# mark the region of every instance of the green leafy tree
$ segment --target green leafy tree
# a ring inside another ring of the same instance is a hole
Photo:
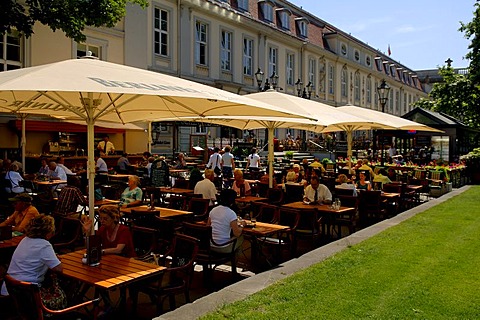
[[[438,112],[442,112],[452,116],[473,128],[480,129],[480,114],[479,110],[480,102],[480,5],[479,0],[473,5],[475,8],[473,21],[466,23],[461,23],[460,31],[465,33],[465,38],[472,40],[468,52],[465,57],[470,60],[467,75],[456,74],[453,68],[449,66],[445,66],[439,69],[439,73],[443,78],[444,82],[434,84],[432,90],[429,94],[429,99],[421,99],[413,105]]]
[[[28,37],[33,33],[33,26],[37,21],[50,27],[53,31],[58,30],[65,32],[66,36],[80,42],[85,41],[86,38],[83,32],[86,26],[99,27],[103,26],[108,27],[112,27],[125,16],[127,3],[134,3],[138,4],[144,8],[148,5],[148,0],[37,0],[0,0],[0,34],[11,32],[13,28]]]

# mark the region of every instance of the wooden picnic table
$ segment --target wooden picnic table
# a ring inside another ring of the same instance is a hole
[[[182,195],[186,195],[193,194],[194,190],[190,189],[181,188],[169,187],[160,187],[160,192],[162,193],[166,193]]]
[[[160,275],[166,267],[156,265],[117,255],[103,255],[99,265],[95,266],[91,266],[81,263],[85,250],[80,250],[59,256],[62,262],[63,270],[62,275],[74,280],[79,281],[89,287],[95,287],[97,293],[105,293],[109,290],[120,288],[120,305],[123,310],[126,305],[126,289],[133,284],[140,281]],[[108,294],[103,297],[108,299]]]
[[[122,207],[120,208],[120,212],[124,214],[131,215],[133,210],[137,212],[139,212],[145,215],[156,214],[154,213],[159,212],[161,218],[183,217],[188,216],[193,214],[193,212],[189,211],[179,210],[161,207],[156,207],[155,206],[153,210],[146,205],[141,205],[143,206],[131,207]]]
[[[254,196],[250,195],[251,196],[238,197],[234,200],[237,201],[235,202],[242,203],[246,204],[254,202],[265,201],[269,199],[267,198]]]

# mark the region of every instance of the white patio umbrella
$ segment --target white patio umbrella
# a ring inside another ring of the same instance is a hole
[[[423,124],[405,119],[389,114],[370,109],[360,107],[351,105],[345,105],[347,106],[338,107],[337,109],[354,116],[365,119],[367,121],[374,121],[377,123],[371,126],[367,125],[353,126],[338,124],[333,124],[324,128],[323,132],[340,131],[345,131],[347,134],[347,157],[349,158],[348,167],[351,168],[352,147],[353,135],[353,131],[360,130],[372,130],[376,129],[391,130],[413,130],[433,132],[444,132],[430,127]]]
[[[186,116],[213,116],[248,115],[304,117],[295,112],[288,112],[283,109],[215,88],[179,78],[145,70],[92,59],[73,59],[55,63],[10,71],[0,72],[0,107],[0,111],[7,110],[18,113],[41,114],[52,114],[65,119],[82,120],[88,125],[88,166],[90,215],[93,217],[95,164],[93,156],[94,144],[94,124],[98,120],[124,123],[147,120]]]
[[[292,128],[318,132],[322,131],[325,127],[334,125],[349,126],[354,128],[361,127],[382,127],[373,120],[368,120],[340,111],[339,109],[317,101],[310,100],[287,94],[277,92],[273,90],[246,95],[249,98],[274,105],[278,107],[283,107],[289,110],[303,113],[313,115],[316,121],[306,119],[282,118],[275,117],[251,116],[247,117],[241,116],[220,117],[212,116],[201,118],[182,118],[176,120],[183,120],[196,121],[229,126],[244,130],[251,129],[268,128],[268,135],[269,155],[268,155],[270,186],[271,188],[273,181],[273,170],[274,152],[273,138],[274,129],[281,128]]]

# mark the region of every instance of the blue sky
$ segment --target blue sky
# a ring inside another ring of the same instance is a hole
[[[288,0],[292,3],[315,15],[319,18],[377,49],[387,54],[389,44],[392,58],[414,70],[434,69],[445,64],[445,60],[450,57],[453,61],[452,66],[458,68],[468,66],[469,62],[463,58],[468,51],[470,41],[464,38],[464,34],[458,31],[460,27],[460,21],[467,23],[472,20],[475,0],[406,0],[398,1],[386,0],[382,1],[376,0]]]

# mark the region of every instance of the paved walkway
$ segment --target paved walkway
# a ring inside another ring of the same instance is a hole
[[[424,211],[441,203],[467,190],[470,186],[465,186],[459,189],[455,189],[439,198],[431,200],[414,208],[399,214],[392,218],[380,222],[346,237],[309,252],[295,259],[290,260],[280,265],[276,268],[256,275],[231,285],[223,289],[208,295],[160,316],[153,320],[181,320],[196,319],[205,314],[215,310],[225,304],[232,303],[242,299],[265,288],[274,283],[314,264],[318,263],[350,246],[361,242]]]

